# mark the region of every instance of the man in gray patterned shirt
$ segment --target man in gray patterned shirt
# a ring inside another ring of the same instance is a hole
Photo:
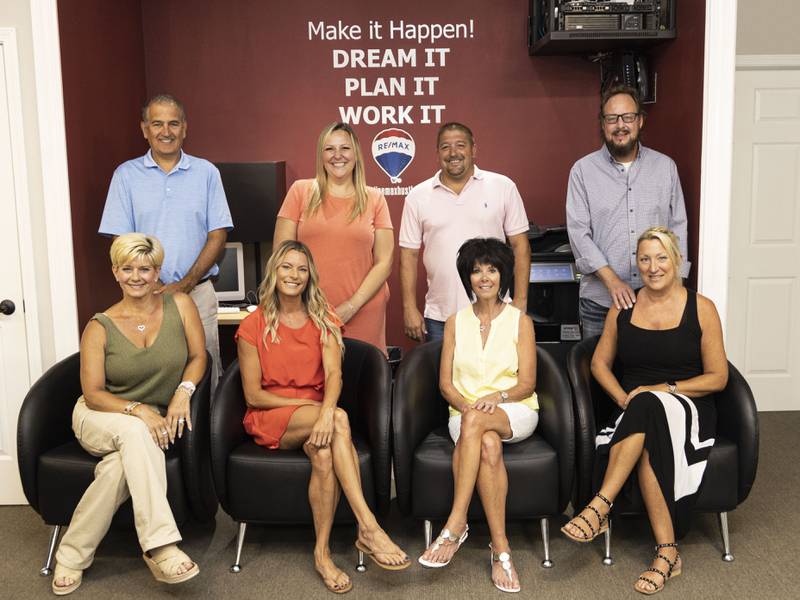
[[[636,90],[626,86],[615,86],[604,92],[601,100],[600,123],[604,144],[600,149],[578,160],[570,171],[566,205],[568,234],[578,270],[582,275],[580,286],[580,312],[584,338],[602,333],[606,314],[612,303],[619,309],[631,309],[636,299],[634,290],[642,286],[636,262],[636,243],[639,235],[650,226],[666,226],[677,235],[684,260],[680,274],[686,278],[691,266],[687,259],[687,221],[684,199],[675,163],[672,159],[639,143],[639,134],[644,124],[644,116]]]

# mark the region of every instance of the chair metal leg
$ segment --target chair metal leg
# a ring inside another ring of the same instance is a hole
[[[605,554],[602,563],[606,566],[610,566],[614,564],[613,558],[611,554],[611,541],[612,525],[612,521],[609,517],[608,522],[608,527],[604,534]]]
[[[358,560],[356,567],[355,567],[357,572],[362,573],[366,572],[367,568],[364,561],[364,552],[360,550],[357,550]]]
[[[544,551],[544,559],[541,564],[542,567],[547,568],[552,568],[554,563],[550,558],[549,539],[549,520],[545,517],[540,520],[541,531]]]
[[[430,520],[424,520],[424,527],[425,547],[426,549],[431,545],[432,539],[432,524]]]
[[[239,573],[241,570],[241,557],[247,526],[246,522],[239,523],[239,528],[237,538],[237,549],[235,562],[230,568],[230,573]]]
[[[722,512],[718,514],[719,519],[719,523],[723,542],[724,552],[721,559],[726,562],[734,562],[734,557],[731,552],[727,516],[727,512]]]
[[[44,565],[39,572],[41,576],[48,576],[52,574],[53,560],[62,525],[55,525],[52,529],[50,539],[47,557]]]
[[[361,549],[357,549],[357,559],[358,561],[355,568],[357,572],[362,573],[366,572],[367,569],[364,560],[364,553]],[[356,537],[358,537],[358,526],[357,528]]]

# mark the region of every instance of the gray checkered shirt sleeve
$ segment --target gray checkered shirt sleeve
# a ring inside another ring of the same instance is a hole
[[[640,152],[627,171],[612,159],[605,147],[579,160],[571,169],[566,202],[567,227],[577,269],[582,273],[581,296],[606,306],[610,306],[610,299],[605,286],[596,275],[597,270],[607,265],[624,281],[636,290],[642,285],[636,263],[636,243],[640,234],[651,226],[662,225],[672,230],[678,238],[680,250],[684,260],[681,270],[682,277],[687,277],[692,265],[687,261],[687,218],[683,195],[675,163],[668,156],[640,145]]]

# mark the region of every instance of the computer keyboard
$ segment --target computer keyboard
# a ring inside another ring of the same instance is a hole
[[[240,312],[240,308],[235,306],[218,306],[218,314],[235,313],[236,313]]]

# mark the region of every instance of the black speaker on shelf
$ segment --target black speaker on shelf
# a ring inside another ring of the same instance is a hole
[[[228,234],[228,241],[236,241],[250,243],[272,241],[277,215],[286,193],[285,161],[273,162],[227,163],[215,163],[221,175],[223,185],[235,228]]]

